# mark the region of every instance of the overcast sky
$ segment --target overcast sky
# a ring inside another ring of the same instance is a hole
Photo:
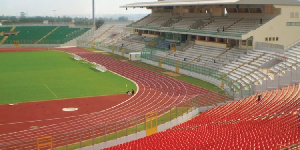
[[[0,0],[0,15],[19,16],[22,11],[26,13],[30,16],[54,16],[54,12],[56,16],[71,16],[85,14],[87,17],[92,16],[92,0]],[[147,9],[143,8],[138,8],[134,9],[130,8],[127,10],[124,8],[119,8],[119,6],[131,3],[140,2],[152,2],[158,0],[95,0],[96,10],[96,15],[107,14],[140,14],[151,13]]]

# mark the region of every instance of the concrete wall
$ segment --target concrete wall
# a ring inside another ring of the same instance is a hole
[[[195,44],[203,45],[208,46],[212,46],[222,48],[226,48],[226,44],[211,42],[196,40],[195,40]]]

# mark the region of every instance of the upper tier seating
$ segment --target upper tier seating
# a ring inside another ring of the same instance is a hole
[[[206,31],[222,32],[223,32],[223,26],[225,30],[228,26],[229,26],[233,24],[239,20],[239,18],[231,18],[219,17],[215,17],[217,18],[212,18],[212,22],[211,23],[207,25],[200,29]]]
[[[170,19],[170,17],[164,16],[157,18],[156,20],[151,22],[148,24],[146,25],[148,26],[161,27],[166,21]]]
[[[299,131],[300,122],[298,118],[300,111],[299,100],[300,102],[300,85],[294,85],[285,88],[261,93],[262,99],[258,102],[258,94],[254,95],[250,97],[217,107],[213,108],[186,122],[165,131],[137,140],[119,145],[107,149],[192,149],[273,149],[278,145],[284,145],[289,146],[299,141],[300,129]]]
[[[200,31],[211,32],[222,32],[226,33],[230,33],[244,34],[256,29],[263,24],[264,24],[277,16],[273,14],[250,14],[252,13],[244,14],[246,13],[241,14],[237,13],[236,15],[231,13],[226,16],[222,17],[209,17],[209,15],[203,14],[193,14],[178,16],[173,16],[170,14],[166,15],[166,14],[155,13],[145,17],[139,21],[133,24],[133,25],[153,27],[159,28],[164,27],[162,29],[163,31],[165,27],[174,29],[181,29],[186,30],[195,29]]]
[[[152,22],[153,22],[159,18],[161,17],[159,16],[149,16],[137,22],[136,25],[144,25],[145,26]]]
[[[254,30],[263,24],[269,21],[275,17],[275,15],[264,15],[260,14],[256,16],[257,15],[243,14],[232,14],[228,17],[238,18],[242,18],[240,21],[235,24],[234,24],[225,30],[226,32],[239,33],[247,33],[251,31],[252,30]],[[261,25],[260,20],[262,20],[262,24]]]

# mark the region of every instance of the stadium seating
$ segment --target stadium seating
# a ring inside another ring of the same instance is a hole
[[[246,14],[230,14],[229,17],[236,18],[240,18],[242,19],[238,22],[227,28],[226,29],[225,31],[227,32],[238,33],[247,33],[251,31],[256,29],[257,28],[262,25],[261,23],[260,25],[260,20],[261,18],[263,22],[262,22],[263,24],[267,22],[274,18],[277,15],[256,15],[250,14],[252,15]]]
[[[8,32],[13,28],[11,27],[0,27],[0,45],[1,43],[4,44],[1,42],[5,42],[1,40],[6,36],[2,35],[3,32]]]
[[[81,35],[88,30],[90,29],[88,28],[71,28],[67,26],[59,26],[55,31],[41,41],[42,44],[44,41],[54,41],[56,40],[60,43],[58,44],[62,44],[70,40],[71,39],[75,38],[80,35]],[[50,42],[46,42],[48,43]]]
[[[300,43],[299,43],[294,46],[293,46],[284,52],[285,58],[284,58],[285,60],[278,64],[277,64],[270,68],[270,71],[275,74],[282,74],[287,70],[292,69],[290,68],[295,69],[298,65],[299,67],[300,61]]]
[[[220,71],[227,74],[229,77],[235,81],[237,81],[244,87],[252,83],[261,84],[262,80],[264,80],[267,78],[272,79],[272,77],[266,72],[262,70],[261,65],[266,61],[267,61],[272,58],[272,55],[268,55],[265,53],[257,51],[247,51],[249,52],[245,55],[227,65],[223,67]]]
[[[111,45],[117,42],[130,35],[130,33],[126,31],[124,31],[124,26],[125,28],[128,23],[124,22],[125,23],[119,22],[121,23],[113,22],[106,22],[98,29],[96,31],[94,36],[90,37],[89,41],[97,43],[101,42],[102,43]]]
[[[12,35],[8,37],[4,44],[13,44],[15,40],[16,41],[19,41],[19,44],[62,44],[79,36],[89,30],[89,28],[71,28],[67,26],[17,26],[14,31],[19,33],[16,35]]]
[[[231,33],[236,34],[245,34],[255,29],[276,17],[276,15],[262,14],[249,14],[231,13],[226,16],[222,17],[211,17],[206,14],[194,14],[178,16],[167,13],[154,13],[147,16],[138,21],[131,25],[138,26],[144,28],[154,27],[158,29],[159,28],[162,30],[166,29],[171,28],[175,30],[178,29],[178,30],[185,29],[181,31],[187,31],[191,29],[202,31],[206,33],[214,33],[218,32],[223,33],[223,32],[230,36]],[[262,20],[262,23],[259,21]]]
[[[300,86],[292,85],[284,88],[261,93],[262,99],[258,101],[258,94],[252,96],[246,99],[240,100],[214,108],[203,113],[189,121],[186,122],[167,130],[141,139],[126,143],[106,149],[190,149],[271,149],[275,149],[277,145],[291,145],[299,140],[300,130],[299,131],[300,122],[297,115],[300,111],[299,103],[300,97]]]
[[[16,32],[18,32],[18,35],[14,36],[9,36],[9,37],[5,43],[6,44],[13,44],[13,41],[18,40],[20,44],[33,44],[38,40],[40,39],[45,35],[55,28],[57,28],[54,26],[17,26],[15,29]]]
[[[169,49],[170,48],[170,44],[174,42],[173,41],[165,40],[159,40],[161,41],[157,41],[155,44],[155,47],[161,49]]]
[[[295,47],[292,49],[285,52],[285,56],[278,56],[278,54],[270,52],[258,50],[249,50],[233,46],[228,43],[227,48],[220,48],[214,45],[208,46],[197,44],[190,46],[192,44],[186,44],[178,43],[177,47],[181,44],[183,48],[177,49],[177,52],[168,52],[170,49],[170,43],[175,42],[160,37],[152,40],[155,42],[154,46],[150,44],[141,38],[134,41],[130,41],[127,39],[128,35],[122,37],[109,33],[108,36],[103,36],[100,42],[120,48],[122,44],[127,51],[141,51],[147,48],[151,48],[155,50],[165,51],[169,54],[155,53],[158,57],[167,57],[172,60],[180,61],[187,65],[192,64],[197,66],[209,68],[224,74],[234,83],[236,88],[247,90],[251,88],[253,84],[259,85],[263,83],[263,80],[274,79],[274,76],[278,74],[283,74],[286,70],[291,68],[295,69],[299,63],[299,58],[295,57],[297,56],[299,47]],[[233,34],[238,34],[240,35],[248,33],[256,29],[276,17],[276,14],[244,13],[230,13],[222,17],[211,17],[210,15],[198,13],[188,13],[180,15],[170,14],[171,13],[156,12],[158,13],[153,13],[132,24],[133,27],[155,29],[171,31],[188,32],[192,32],[216,35],[222,35],[226,32],[226,36],[233,36]],[[270,68],[263,68],[264,65],[278,58],[286,60]],[[146,46],[142,46],[144,42]]]
[[[168,58],[175,59],[175,60],[184,61],[195,64],[195,65],[211,67],[211,68],[218,69],[222,67],[223,63],[225,63],[226,60],[220,59],[217,57],[227,50],[224,48],[220,48],[208,46],[201,45],[195,44],[189,48],[185,51],[184,52],[180,51],[176,51],[174,54],[169,56]]]
[[[118,41],[113,44],[115,46],[121,49],[122,48],[124,48],[126,52],[126,53],[133,52],[139,52],[145,48],[145,44],[154,38],[149,37],[147,37],[136,35],[129,35],[131,36],[127,36]]]
[[[157,19],[161,17],[159,16],[148,16],[144,18],[136,23],[136,25],[147,25],[152,22],[153,22]]]
[[[299,56],[300,52],[300,45],[299,43],[284,51],[283,56],[270,51],[253,50],[248,50],[247,54],[241,56],[237,59],[229,64],[225,65],[220,71],[228,75],[232,80],[239,82],[245,89],[249,84],[253,83],[257,84],[261,84],[263,80],[269,79],[272,80],[274,75],[282,74],[286,71],[292,69],[296,69],[299,65],[300,60]],[[265,69],[261,66],[264,64],[269,62],[274,59],[281,59],[280,63],[274,65],[269,68]]]

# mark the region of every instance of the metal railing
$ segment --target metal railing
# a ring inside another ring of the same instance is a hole
[[[225,36],[234,37],[238,37],[238,38],[242,36],[242,34],[240,33],[225,32],[209,31],[193,29],[182,29],[172,28],[168,28],[164,27],[164,28],[149,26],[132,25],[128,27],[133,27],[139,29],[139,28],[142,29],[147,29],[159,31],[172,32],[180,33],[185,34],[187,33],[192,34],[203,34],[214,35]]]
[[[187,70],[202,75],[213,78],[222,82],[226,85],[224,88],[225,90],[230,96],[235,97],[241,98],[249,96],[253,94],[254,94],[254,88],[253,84],[250,84],[245,87],[238,82],[233,80],[232,79],[228,77],[228,75],[218,71],[205,66],[201,66],[193,64],[188,62],[184,62],[178,61],[164,57],[162,57],[156,56],[151,54],[151,52],[142,52],[141,58],[149,60],[156,62],[160,62],[159,61],[163,64],[175,67],[179,67],[181,69]]]

